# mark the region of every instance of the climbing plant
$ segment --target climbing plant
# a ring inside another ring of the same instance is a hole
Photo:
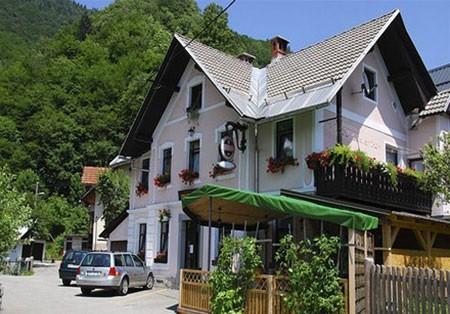
[[[212,292],[211,303],[211,310],[213,314],[220,314],[225,313],[234,314],[243,313],[245,306],[245,297],[248,290],[253,284],[257,269],[263,265],[259,253],[260,248],[257,245],[254,238],[247,237],[243,238],[224,237],[221,243],[217,267],[211,274],[209,279],[209,283]]]
[[[298,244],[294,242],[292,235],[287,235],[280,242],[280,248],[277,253],[275,258],[280,268],[279,273],[287,277],[288,285],[288,290],[283,297],[283,301],[292,313],[327,314],[343,313],[344,301],[340,286],[338,272],[334,258],[339,247],[339,238],[322,235],[312,240],[307,239]]]

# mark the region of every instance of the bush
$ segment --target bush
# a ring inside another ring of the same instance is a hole
[[[216,270],[211,273],[209,280],[212,292],[211,303],[211,310],[213,314],[220,314],[225,313],[236,314],[244,312],[246,294],[253,284],[257,269],[261,267],[262,263],[259,253],[259,247],[257,246],[254,238],[246,237],[242,239],[238,239],[230,237],[224,237],[221,243],[220,252]]]
[[[298,244],[294,243],[292,235],[287,235],[280,242],[281,246],[275,257],[280,267],[280,274],[287,276],[288,286],[288,291],[283,297],[284,302],[292,313],[325,314],[331,314],[342,313],[344,308],[344,300],[340,286],[338,272],[334,259],[340,244],[338,237],[328,237],[323,235],[313,240],[305,240]]]

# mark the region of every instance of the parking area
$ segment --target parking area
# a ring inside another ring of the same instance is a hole
[[[130,290],[128,295],[124,296],[117,296],[113,293],[109,291],[94,290],[90,296],[82,296],[80,289],[73,284],[68,287],[64,287],[58,277],[58,265],[47,266],[35,268],[35,274],[31,276],[0,276],[0,282],[5,288],[5,292],[1,314],[18,313],[105,313],[111,314],[118,313],[150,313],[154,314],[171,313],[175,313],[178,302],[178,291],[169,289],[155,287],[151,290]]]

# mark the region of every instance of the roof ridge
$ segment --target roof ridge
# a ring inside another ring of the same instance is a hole
[[[446,64],[445,64],[429,70],[430,74],[432,72],[435,72],[441,70],[445,68],[450,67],[450,63]]]
[[[188,41],[189,42],[194,42],[217,52],[228,57],[235,59],[240,62],[244,64],[249,64],[248,62],[240,59],[236,56],[221,50],[208,45],[203,43],[200,41],[196,39],[193,39],[179,33],[175,32],[174,34],[175,38],[180,37],[183,39]],[[190,47],[188,46],[186,46],[182,43],[183,48],[186,49]],[[253,68],[254,66],[250,64]]]
[[[283,59],[289,58],[290,56],[294,56],[299,53],[318,45],[329,41],[335,38],[351,31],[355,29],[363,26],[368,24],[372,22],[394,14],[394,13],[399,12],[399,9],[395,9],[391,11],[382,15],[371,19],[365,22],[356,25],[348,29],[329,37],[310,45],[300,49],[300,50],[294,52],[283,57]]]

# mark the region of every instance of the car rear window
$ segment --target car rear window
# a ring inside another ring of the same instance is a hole
[[[119,254],[114,254],[114,262],[115,266],[124,266],[123,255]]]
[[[64,256],[64,260],[63,261],[68,263],[75,264],[80,264],[84,257],[87,253],[85,252],[76,252],[73,251],[69,252]]]
[[[110,255],[108,254],[88,254],[84,259],[81,265],[82,266],[105,267],[110,267]]]

